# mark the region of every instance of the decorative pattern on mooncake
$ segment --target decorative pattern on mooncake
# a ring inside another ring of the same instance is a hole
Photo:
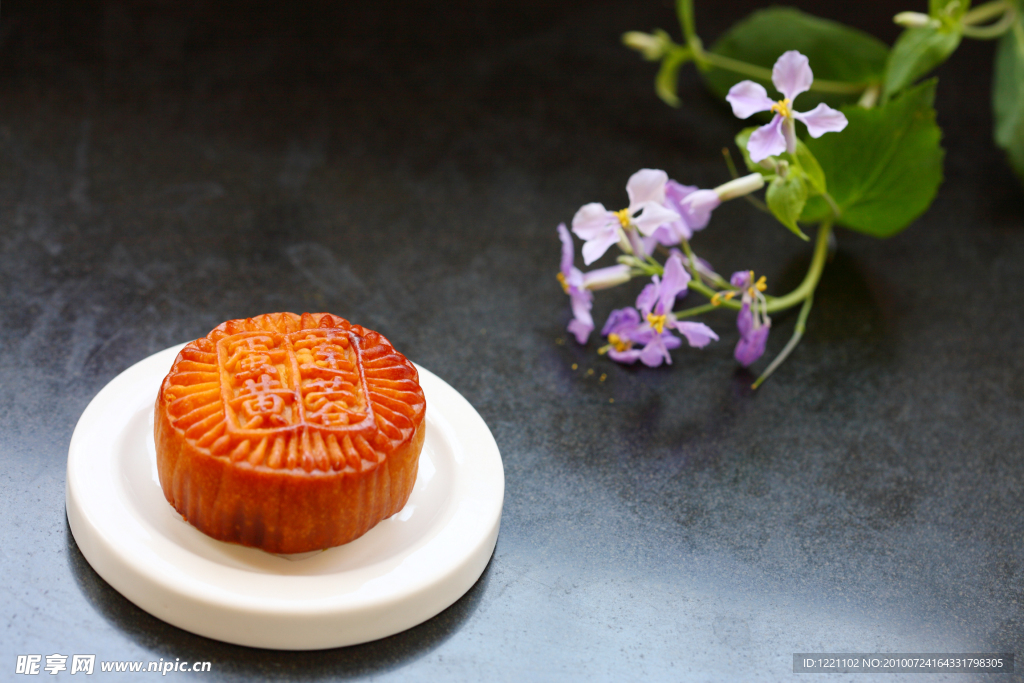
[[[274,313],[223,323],[205,337],[190,343],[180,352],[161,387],[157,401],[155,430],[159,476],[166,499],[192,524],[211,537],[280,553],[302,552],[348,543],[403,507],[411,493],[424,436],[425,402],[415,367],[380,334],[329,314]]]

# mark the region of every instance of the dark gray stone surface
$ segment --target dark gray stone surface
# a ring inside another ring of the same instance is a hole
[[[587,201],[624,204],[626,179],[640,167],[665,168],[674,178],[708,187],[728,179],[719,151],[742,125],[684,69],[678,111],[655,100],[652,67],[617,45],[622,30],[676,26],[669,3],[460,3],[4,3],[0,30],[0,634],[0,678],[13,677],[16,654],[93,653],[101,660],[210,660],[209,680],[790,680],[793,652],[1024,652],[1024,351],[1024,205],[1021,188],[991,144],[989,96],[992,44],[968,42],[941,71],[937,106],[947,152],[946,179],[935,205],[904,234],[883,243],[840,230],[838,253],[827,267],[804,341],[790,361],[755,395],[730,355],[737,336],[730,315],[707,317],[723,339],[702,351],[679,351],[670,369],[623,368],[568,340],[568,303],[554,279],[559,249],[554,229]],[[411,358],[438,374],[469,399],[490,425],[503,455],[508,488],[495,557],[476,586],[445,613],[407,632],[363,646],[311,653],[285,653],[230,646],[183,632],[141,612],[98,577],[78,551],[63,514],[65,461],[71,433],[87,402],[120,371],[160,349],[202,335],[222,320],[276,310],[327,310],[380,330]],[[694,246],[725,272],[752,266],[779,292],[800,280],[809,249],[752,207],[736,201],[720,209]],[[800,3],[801,7],[894,39],[886,3]],[[756,3],[697,3],[701,34],[710,40]],[[598,296],[597,318],[636,295],[633,289]],[[768,352],[781,349],[795,317],[778,316]],[[912,680],[973,680],[955,675]]]

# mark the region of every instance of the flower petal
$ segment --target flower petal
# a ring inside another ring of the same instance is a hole
[[[768,157],[780,154],[787,150],[786,140],[781,129],[785,119],[777,113],[770,123],[755,130],[750,136],[747,147],[752,161],[756,163]],[[575,230],[575,218],[574,220],[574,232]]]
[[[567,330],[575,336],[577,343],[582,345],[587,343],[589,336],[593,329],[593,323],[588,324],[585,322],[575,318],[567,325]]]
[[[698,186],[687,186],[669,178],[666,184],[665,189],[666,201],[666,205],[670,208],[676,209],[679,203],[690,194],[698,190]]]
[[[809,59],[795,49],[784,53],[780,56],[773,67],[772,74],[772,81],[776,88],[786,98],[792,102],[798,95],[809,90],[813,80],[813,73],[809,66]]]
[[[576,213],[572,221],[572,231],[580,238],[586,240],[594,239],[598,235],[616,227],[619,223],[618,219],[613,212],[608,211],[601,203],[588,203],[580,208]]]
[[[622,335],[627,334],[641,325],[641,319],[638,311],[630,307],[620,309],[616,309],[611,312],[601,332],[602,336],[607,336],[613,333]]]
[[[630,200],[629,207],[632,214],[638,209],[640,204],[646,202],[652,202],[663,203],[665,199],[665,185],[668,180],[667,174],[664,170],[650,169],[641,169],[629,178],[626,188]]]
[[[750,365],[757,360],[764,354],[767,340],[770,329],[770,322],[752,331],[748,336],[741,337],[734,351],[734,356],[737,361],[745,367]]]
[[[766,319],[764,324],[755,327],[754,317],[749,304],[745,301],[737,317],[737,327],[740,334],[740,339],[735,347],[734,356],[739,363],[745,367],[749,366],[763,355],[771,325],[770,319]]]
[[[572,239],[564,223],[560,223],[557,228],[562,247],[562,251],[560,267],[561,272],[567,279],[572,269],[574,258],[574,249]]]
[[[665,206],[679,214],[681,219],[659,227],[652,235],[658,237],[657,242],[665,246],[671,246],[677,244],[683,239],[691,239],[693,231],[681,208],[681,202],[688,196],[697,190],[697,186],[685,186],[671,179],[666,183]]]
[[[684,230],[685,226],[681,221],[677,221],[663,225],[658,228],[648,237],[643,237],[641,241],[643,245],[645,253],[652,254],[657,244],[668,246],[679,244],[682,238],[690,239],[691,234],[689,230]]]
[[[752,81],[746,80],[733,85],[728,92],[726,99],[732,107],[734,115],[741,119],[745,119],[756,113],[770,110],[774,103],[768,96],[764,87]]]
[[[752,277],[752,271],[748,270],[737,271],[732,274],[730,280],[731,285],[740,289],[744,289],[753,284]]]
[[[674,328],[684,336],[685,336],[691,347],[701,348],[707,345],[710,341],[719,339],[718,335],[709,327],[703,323],[684,321],[674,323]]]
[[[608,356],[614,361],[625,364],[634,364],[640,357],[641,353],[641,349],[630,349],[623,351],[618,351],[614,349],[610,349],[608,352]]]
[[[714,269],[708,261],[700,257],[695,255],[694,259],[699,269],[700,269],[708,273],[713,273]],[[679,249],[670,249],[670,255],[678,255],[685,266],[690,266],[690,261]]]
[[[678,221],[680,217],[678,213],[660,204],[653,201],[646,201],[635,207],[642,210],[641,214],[633,219],[633,221],[640,233],[646,236],[650,236],[662,225]]]
[[[673,254],[666,263],[664,270],[664,277],[661,284],[655,313],[659,315],[670,313],[678,294],[685,291],[691,278],[684,268],[681,259]]]
[[[658,367],[664,362],[671,364],[671,358],[663,336],[659,335],[653,339],[641,350],[639,358],[643,364],[649,367]]]
[[[584,290],[572,289],[570,292],[571,307],[575,318],[593,328],[593,320],[590,312],[592,305],[593,296],[591,292]]]
[[[742,306],[737,318],[737,328],[742,338],[748,337],[751,333],[753,329],[753,315],[749,303],[745,301]]]
[[[636,307],[642,314],[645,317],[653,311],[658,301],[661,285],[659,276],[654,275],[650,284],[646,285],[638,296],[635,303]]]
[[[584,244],[581,251],[584,258],[584,264],[589,265],[600,258],[610,247],[618,242],[618,235],[614,229],[604,234],[587,241]]]
[[[589,203],[580,208],[575,215],[572,222],[572,231],[578,236],[586,241],[582,248],[585,265],[589,265],[600,257],[614,244],[618,242],[619,221],[615,214],[606,210],[601,203]]]
[[[722,203],[716,192],[712,190],[697,190],[686,197],[681,203],[681,215],[692,231],[700,230],[707,226],[710,219],[711,212]]]
[[[820,102],[814,109],[803,113],[793,111],[793,117],[805,123],[811,137],[816,138],[828,132],[840,132],[847,126],[848,122],[844,114]]]

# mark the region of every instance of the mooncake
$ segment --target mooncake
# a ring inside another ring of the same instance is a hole
[[[297,553],[337,546],[354,540],[404,507],[415,483],[424,436],[425,401],[416,368],[380,334],[328,313],[273,313],[227,322],[182,348],[160,388],[155,407],[155,439],[159,478],[166,500],[193,526],[215,539],[255,547],[273,553]]]

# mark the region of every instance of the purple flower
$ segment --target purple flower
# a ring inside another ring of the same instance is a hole
[[[764,354],[771,325],[771,321],[766,312],[766,306],[761,293],[766,287],[764,276],[755,283],[753,271],[740,271],[733,274],[731,278],[732,285],[743,290],[742,306],[737,318],[737,325],[740,335],[740,339],[734,351],[734,357],[743,367],[748,367]],[[762,310],[759,315],[757,309],[760,304]]]
[[[608,345],[602,348],[599,352],[607,352],[612,359],[620,363],[631,364],[640,358],[641,350],[632,347],[639,341],[646,338],[646,333],[641,335],[640,330],[642,326],[640,315],[635,308],[613,309],[602,331],[602,335],[608,338]]]
[[[717,193],[712,190],[702,190],[694,186],[683,185],[673,180],[668,180],[665,187],[665,205],[679,215],[677,219],[660,226],[644,240],[644,246],[648,253],[652,251],[655,243],[670,246],[678,244],[683,240],[692,238],[693,233],[706,227],[710,219],[711,212],[720,205],[721,201]]]
[[[800,113],[791,109],[792,101],[800,94],[807,91],[813,82],[813,76],[807,57],[795,50],[783,53],[776,62],[772,71],[772,81],[776,89],[783,94],[783,99],[776,102],[769,98],[764,86],[748,80],[737,83],[730,90],[726,98],[738,118],[745,119],[756,113],[764,111],[774,111],[775,115],[770,123],[755,130],[748,140],[748,151],[752,161],[757,162],[788,150],[791,155],[796,149],[796,143],[794,119],[804,122],[811,137],[817,138],[827,132],[840,132],[847,126],[847,118],[840,112],[820,102],[812,111]]]
[[[626,187],[630,202],[628,207],[619,211],[609,211],[601,203],[589,203],[579,209],[572,220],[572,231],[585,242],[582,250],[585,264],[589,265],[598,259],[614,244],[629,231],[634,229],[645,235],[649,235],[662,225],[677,220],[680,215],[665,206],[665,188],[668,178],[664,171],[652,169],[642,169],[631,176]]]
[[[694,261],[697,268],[700,271],[707,274],[715,275],[713,267],[708,261],[701,257],[694,255]],[[683,254],[683,252],[675,248],[669,250],[670,257],[674,256],[680,259],[681,263],[688,268],[691,265],[688,257]]]
[[[644,287],[636,301],[636,307],[640,310],[647,322],[651,324],[660,334],[666,326],[671,328],[674,320],[670,321],[668,317],[678,295],[686,291],[691,278],[684,268],[681,258],[674,253],[667,261],[664,268],[664,275],[663,279],[656,275],[652,276],[652,282]]]
[[[558,225],[558,231],[562,246],[562,252],[560,270],[558,277],[564,290],[570,297],[571,306],[574,317],[566,329],[575,336],[578,343],[585,344],[594,326],[591,310],[593,295],[584,286],[582,272],[573,266],[574,250],[571,237],[564,223]]]
[[[628,266],[620,265],[595,270],[585,273],[574,267],[574,251],[572,239],[564,223],[557,227],[562,246],[561,264],[558,278],[564,290],[570,297],[573,318],[566,329],[575,336],[578,343],[585,344],[594,326],[591,310],[593,297],[591,290],[604,288],[623,283],[630,279]]]
[[[636,310],[631,308],[614,311],[601,333],[608,337],[609,346],[605,348],[611,357],[618,362],[632,363],[638,360],[650,367],[657,367],[663,362],[671,363],[670,350],[681,346],[681,340],[670,333],[673,329],[682,334],[693,347],[701,348],[718,337],[710,328],[702,323],[676,320],[671,311],[676,297],[686,290],[690,277],[683,268],[682,261],[678,254],[673,254],[666,263],[663,279],[653,275],[652,282],[645,287],[636,300]],[[643,348],[639,350],[633,348],[633,344],[642,344]]]
[[[737,271],[732,274],[730,278],[730,284],[740,290],[754,285],[754,275],[753,271],[747,270],[742,271]]]
[[[756,361],[764,354],[771,324],[770,319],[758,326],[756,317],[752,311],[750,304],[744,302],[737,318],[737,327],[740,333],[740,339],[737,344],[734,353],[735,358],[742,366],[747,367]]]

